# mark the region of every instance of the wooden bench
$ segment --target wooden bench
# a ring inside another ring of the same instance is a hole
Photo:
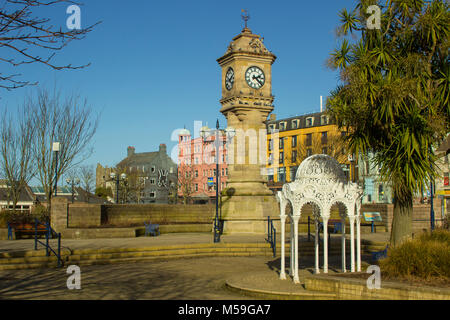
[[[48,231],[46,226],[42,224],[38,224],[37,227],[37,231],[35,224],[29,223],[8,223],[8,241],[9,239],[13,240],[13,232],[15,235],[17,240],[17,235],[21,235],[34,236],[35,234],[40,235],[45,235]]]
[[[333,230],[332,233],[336,233],[341,232],[342,234],[342,221],[338,219],[329,219],[328,222],[328,226],[333,226]],[[323,232],[323,222],[319,222],[319,230],[322,230]]]
[[[387,245],[385,249],[381,251],[376,252],[372,252],[372,257],[373,261],[377,261],[383,258],[386,258],[387,256],[387,251],[389,247],[389,245]]]
[[[156,236],[160,234],[159,225],[160,224],[151,224],[151,222],[148,223],[148,224],[144,222],[145,228],[145,236],[151,235]]]

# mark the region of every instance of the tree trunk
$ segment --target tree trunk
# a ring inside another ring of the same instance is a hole
[[[412,217],[413,209],[412,200],[412,196],[402,201],[395,200],[394,205],[392,226],[390,238],[390,246],[394,247],[398,245],[411,238],[412,238]],[[395,199],[399,199],[396,196]]]

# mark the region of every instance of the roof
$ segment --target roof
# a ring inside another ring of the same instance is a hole
[[[327,115],[323,112],[317,112],[287,118],[275,120],[270,120],[270,119],[266,121],[266,127],[268,128],[269,125],[275,124],[275,129],[282,131],[294,130],[298,129],[314,127],[322,126],[331,124],[331,122],[321,123],[321,116]],[[309,126],[306,125],[306,118],[313,118],[313,124]],[[280,122],[286,122],[285,130],[280,130]],[[293,120],[299,120],[298,127],[293,127]]]
[[[449,134],[440,145],[438,149],[437,148],[437,152],[443,152],[447,153],[450,149],[450,136]]]
[[[34,197],[30,191],[27,187],[26,187],[22,189],[20,193],[18,202],[34,202]],[[8,201],[8,188],[0,187],[0,201]]]

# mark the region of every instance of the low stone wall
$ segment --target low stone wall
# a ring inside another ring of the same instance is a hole
[[[335,276],[321,275],[316,275],[305,278],[305,289],[324,292],[331,292],[336,294],[337,299],[360,300],[446,300],[450,300],[450,289],[445,288],[427,287],[417,287],[399,283],[387,282],[381,281],[381,289],[368,289],[366,280],[354,279],[347,279]],[[368,279],[371,274],[367,274]]]
[[[171,224],[211,224],[215,214],[215,207],[211,205],[179,205],[157,204],[142,204],[140,205],[102,205],[101,220],[103,225],[122,226],[142,225],[149,222],[162,225]]]
[[[80,228],[99,227],[101,224],[101,205],[89,204],[69,204],[68,207],[69,216],[68,217],[68,228]]]
[[[7,228],[0,228],[0,240],[7,240],[8,230]]]
[[[70,229],[66,229],[61,232],[62,239],[88,239],[111,238],[131,238],[136,237],[136,228],[90,228],[86,229],[78,228],[74,228]]]

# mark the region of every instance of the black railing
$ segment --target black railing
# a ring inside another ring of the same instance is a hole
[[[51,251],[57,258],[57,265],[58,267],[62,267],[61,251],[61,233],[56,233],[51,227],[49,221],[44,224],[38,221],[38,219],[35,219],[35,250],[38,250],[38,243],[43,245],[44,247],[45,245],[46,254],[47,258],[49,256]],[[45,238],[45,243],[41,242],[38,238],[38,225],[42,225],[46,227]],[[52,240],[55,236],[56,237],[58,241],[57,253],[50,245],[49,242],[50,237]]]
[[[276,230],[273,225],[273,220],[270,219],[270,216],[268,216],[268,226],[267,231],[268,229],[267,237],[266,241],[270,243],[273,253],[274,258],[276,255]]]

